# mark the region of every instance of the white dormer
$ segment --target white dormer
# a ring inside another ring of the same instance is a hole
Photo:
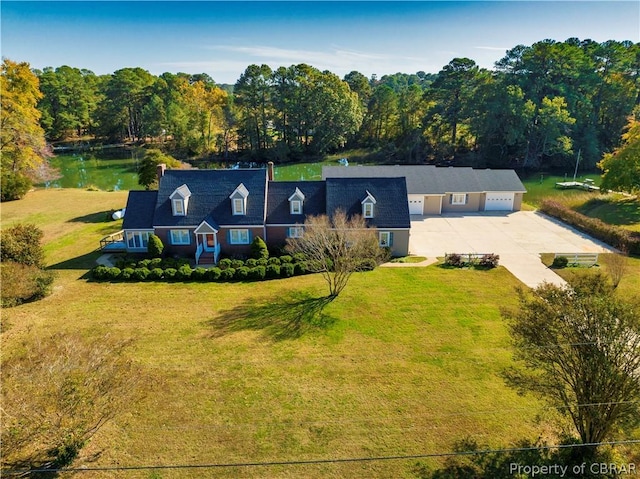
[[[365,198],[361,201],[362,209],[362,214],[364,218],[374,218],[374,205],[376,204],[376,200],[371,193],[367,190],[366,192],[367,194]]]
[[[246,210],[247,198],[249,193],[246,187],[241,183],[234,191],[229,197],[231,199],[232,209],[232,215],[246,215]]]
[[[183,184],[175,190],[170,196],[171,203],[173,216],[186,216],[187,212],[188,204],[191,193],[187,185]]]
[[[303,214],[303,204],[305,196],[297,186],[294,192],[288,199],[290,206],[290,214],[295,215],[299,215]]]

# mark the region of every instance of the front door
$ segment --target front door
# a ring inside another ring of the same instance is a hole
[[[215,251],[216,241],[215,235],[212,233],[210,234],[205,234],[204,237],[204,243],[203,241],[205,251]]]

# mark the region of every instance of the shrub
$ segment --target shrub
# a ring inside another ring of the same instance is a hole
[[[233,279],[235,275],[235,269],[230,267],[229,268],[222,270],[220,275],[220,279],[224,281],[229,281]]]
[[[92,278],[96,280],[102,280],[107,279],[107,276],[109,268],[106,266],[102,265],[98,265],[92,269],[91,274]]]
[[[176,279],[178,280],[185,281],[190,279],[191,278],[192,270],[190,266],[188,265],[183,265],[178,268],[178,269],[176,273]]]
[[[249,268],[245,266],[242,266],[236,269],[235,268],[235,272],[234,279],[242,281],[248,279],[249,275]]]
[[[608,224],[596,218],[592,218],[577,212],[562,204],[551,200],[544,200],[540,206],[540,210],[549,215],[559,219],[592,236],[630,254],[636,255],[640,255],[640,233],[635,232],[613,225]]]
[[[284,255],[280,257],[281,264],[282,263],[292,263],[293,261],[293,260],[292,256],[288,255]]]
[[[261,258],[257,260],[256,263],[258,266],[266,266],[268,263],[268,259],[264,258]]]
[[[369,258],[370,259],[365,259],[361,261],[356,269],[358,271],[373,271],[378,265],[375,259]]]
[[[147,251],[149,256],[152,258],[161,258],[164,248],[164,246],[160,238],[154,234],[150,234],[148,240]]]
[[[201,267],[197,267],[192,271],[191,275],[191,279],[197,281],[203,281],[205,278],[206,273],[206,269]]]
[[[165,268],[163,274],[163,278],[167,280],[171,281],[175,279],[177,274],[177,270],[174,268]]]
[[[244,261],[243,261],[239,259],[233,259],[231,262],[231,267],[235,269],[245,266]]]
[[[216,281],[220,279],[221,273],[221,269],[217,267],[213,267],[206,270],[205,277],[206,280],[211,281]]]
[[[150,272],[149,279],[154,280],[160,280],[162,279],[164,274],[164,270],[160,269],[162,268],[155,268],[151,269]]]
[[[25,265],[31,265],[41,267],[44,262],[44,252],[41,246],[41,241],[44,233],[34,224],[17,224],[7,229],[2,231],[0,243],[1,258],[3,262],[13,262]]]
[[[446,254],[444,264],[451,267],[457,267],[459,268],[464,266],[464,262],[461,255],[457,254],[453,253],[455,254]]]
[[[564,256],[557,256],[559,257],[555,257],[553,261],[551,266],[554,268],[563,268],[567,267],[568,263],[568,258]]]
[[[295,275],[302,275],[307,273],[308,272],[308,268],[306,262],[298,262],[294,264],[294,271]]]
[[[121,272],[119,279],[126,280],[124,281],[132,279],[134,273],[134,269],[132,268],[124,268]]]
[[[107,272],[106,275],[106,279],[111,280],[111,281],[119,279],[121,275],[121,269],[117,267],[110,267]]]
[[[155,258],[147,261],[149,261],[148,267],[147,265],[148,269],[161,268],[162,263],[162,259],[160,258]]]
[[[280,259],[276,257],[272,257],[268,259],[267,264],[270,265],[280,265],[281,263]]]
[[[489,269],[496,268],[499,263],[499,255],[493,254],[484,254],[478,262],[478,266],[484,268]]]
[[[28,192],[32,185],[31,180],[26,176],[18,172],[14,172],[7,168],[3,168],[0,183],[0,201],[9,201],[21,199]]]
[[[301,252],[300,252],[293,254],[294,263],[295,262],[303,262],[307,260],[308,258],[306,254]]]
[[[223,270],[224,270],[231,267],[232,263],[232,260],[228,258],[222,258],[218,263],[219,268]]]
[[[270,264],[266,266],[265,275],[266,278],[275,278],[280,276],[280,266],[275,264]]]
[[[294,276],[295,272],[295,268],[294,264],[290,263],[285,263],[280,266],[280,272],[282,277],[290,277]]]
[[[140,267],[142,268],[137,268],[135,269],[133,274],[133,278],[139,281],[146,281],[150,274],[150,270],[149,269],[145,267]]]
[[[53,273],[49,271],[43,270],[35,266],[21,264],[13,262],[3,262],[0,267],[2,283],[0,290],[1,303],[2,307],[12,307],[27,302],[43,298],[50,292],[54,277]]]
[[[137,265],[138,268],[150,268],[151,260],[149,259],[145,259],[138,262]]]
[[[251,279],[258,280],[262,280],[264,279],[266,274],[266,270],[265,266],[257,266],[255,267],[250,269],[249,272],[249,276]]]
[[[267,247],[263,239],[258,236],[256,236],[250,245],[251,257],[256,259],[260,259],[262,258],[267,259],[269,256],[269,252]]]
[[[250,267],[248,268],[253,268],[257,266],[257,260],[253,258],[252,258],[245,260],[245,266]]]

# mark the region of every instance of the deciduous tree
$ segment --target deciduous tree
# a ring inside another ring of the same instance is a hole
[[[169,168],[177,168],[181,166],[181,162],[170,156],[165,154],[160,149],[149,149],[145,151],[143,159],[141,161],[138,171],[138,183],[148,189],[152,189],[157,187],[157,166],[164,163]]]
[[[506,372],[507,382],[522,392],[531,392],[547,401],[572,422],[583,444],[596,444],[611,438],[617,428],[637,424],[640,419],[638,400],[640,396],[640,312],[613,293],[604,276],[598,274],[585,277],[571,287],[560,287],[546,283],[529,293],[520,292],[520,305],[518,311],[505,313],[516,353],[517,365]]]
[[[375,229],[368,227],[363,217],[359,215],[348,217],[343,210],[338,210],[332,216],[322,215],[308,217],[304,224],[304,233],[301,238],[287,239],[287,249],[293,253],[304,253],[308,259],[308,269],[313,272],[320,273],[327,283],[329,288],[329,296],[335,298],[341,293],[348,283],[351,276],[360,266],[364,260],[379,260],[384,254],[379,246]]]
[[[605,154],[602,160],[597,166],[604,172],[601,188],[636,193],[640,193],[640,121],[632,117],[629,121],[626,132],[622,135],[623,143],[614,153]]]

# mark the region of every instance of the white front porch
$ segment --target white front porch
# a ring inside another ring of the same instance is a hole
[[[194,231],[197,246],[196,250],[195,259],[196,265],[203,264],[217,264],[220,253],[220,245],[217,240],[217,230],[205,221],[203,221]]]

